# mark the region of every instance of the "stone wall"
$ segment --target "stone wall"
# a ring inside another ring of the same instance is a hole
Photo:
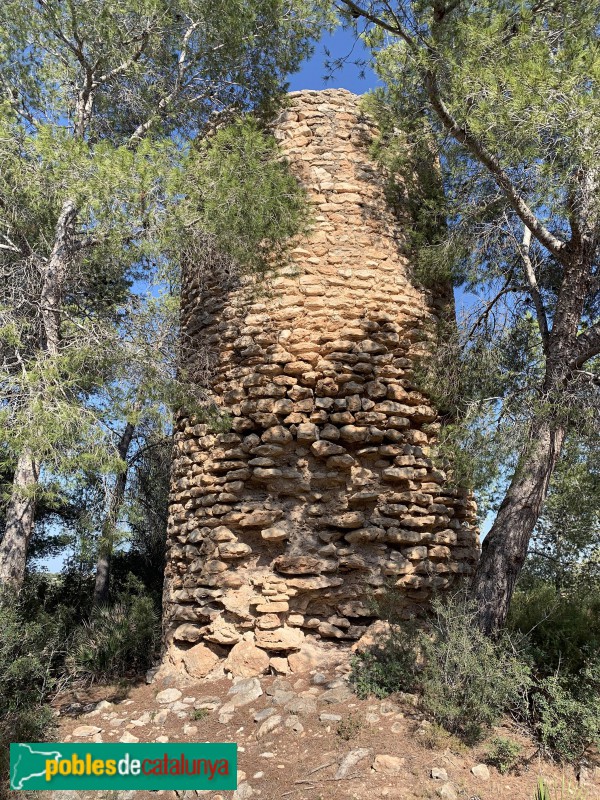
[[[294,173],[307,189],[313,209],[312,231],[292,252],[293,261],[258,289],[252,281],[236,282],[216,260],[212,269],[189,269],[183,285],[183,332],[185,363],[195,381],[208,384],[216,402],[232,414],[231,430],[217,434],[187,418],[179,419],[174,458],[164,619],[169,657],[199,677],[223,658],[236,675],[273,668],[289,670],[288,656],[316,640],[352,641],[361,636],[374,617],[368,598],[389,584],[401,588],[407,609],[472,572],[479,552],[473,501],[465,492],[450,487],[429,456],[439,426],[435,409],[414,385],[411,370],[415,357],[431,344],[438,317],[452,310],[450,288],[433,295],[412,284],[404,249],[406,225],[394,217],[384,198],[385,179],[367,153],[376,129],[360,112],[359,98],[343,90],[294,92],[274,131]]]

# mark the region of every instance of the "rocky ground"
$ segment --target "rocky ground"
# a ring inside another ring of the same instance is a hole
[[[238,743],[239,782],[237,792],[198,792],[209,800],[246,800],[253,797],[262,800],[380,800],[418,800],[444,798],[448,800],[533,800],[539,776],[556,790],[551,800],[592,800],[600,797],[600,783],[594,783],[594,774],[584,775],[585,783],[578,782],[572,769],[563,769],[539,759],[534,744],[508,723],[494,734],[512,737],[523,746],[523,762],[515,774],[503,775],[484,763],[486,746],[468,750],[451,737],[445,737],[423,717],[415,705],[415,697],[404,695],[382,700],[357,698],[348,684],[346,664],[329,669],[314,669],[294,675],[227,678],[183,684],[177,677],[169,676],[131,687],[124,696],[116,697],[114,689],[96,687],[93,692],[58,699],[58,741],[135,742],[185,742],[226,741]],[[146,799],[160,794],[190,800],[197,792],[144,792],[117,792],[117,800]],[[54,792],[50,800],[79,800],[75,793]],[[115,798],[113,793],[86,793],[101,800],[100,795]]]

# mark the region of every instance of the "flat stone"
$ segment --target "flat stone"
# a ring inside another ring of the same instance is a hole
[[[252,642],[241,641],[233,647],[223,665],[224,669],[230,672],[236,677],[249,678],[264,674],[269,669],[269,656],[262,650],[256,647]]]
[[[289,664],[287,657],[277,657],[275,656],[270,658],[269,666],[273,669],[279,674],[283,674],[284,675],[289,674],[291,670]]]
[[[276,714],[267,718],[260,726],[257,732],[257,738],[261,738],[274,730],[281,724],[282,720],[282,715]]]
[[[481,780],[488,781],[490,778],[490,774],[489,769],[486,764],[480,763],[471,768],[471,773],[476,777]]]
[[[317,708],[316,702],[314,698],[306,697],[297,697],[285,704],[284,709],[290,713],[296,715],[308,715],[316,712]]]
[[[389,774],[395,774],[400,772],[405,763],[405,759],[403,758],[385,754],[377,754],[371,767],[377,772]]]
[[[256,630],[256,646],[268,650],[280,651],[295,650],[300,648],[304,640],[304,634],[299,628],[284,627],[273,630]]]
[[[215,667],[219,660],[219,658],[212,650],[202,643],[200,643],[187,650],[183,655],[183,662],[186,670],[191,677],[198,678],[203,678]]]
[[[122,743],[136,743],[140,741],[139,738],[126,731],[119,740]]]
[[[89,725],[82,725],[75,728],[72,733],[73,736],[79,738],[87,738],[95,735],[100,733],[102,729],[100,727]]]
[[[266,695],[274,695],[278,692],[288,692],[293,691],[293,687],[291,683],[288,679],[281,677],[276,677],[273,681],[270,687],[266,688]]]
[[[324,712],[319,715],[320,721],[325,722],[338,722],[342,720],[342,716],[337,714],[333,714]]]
[[[200,698],[195,702],[194,707],[197,709],[205,709],[211,711],[215,710],[222,705],[222,699],[216,696],[208,696]]]
[[[327,669],[332,667],[343,660],[343,656],[338,653],[332,653],[317,645],[304,642],[299,652],[288,654],[288,662],[293,673],[298,673],[307,672],[314,669]]]
[[[179,689],[173,688],[169,688],[159,692],[156,696],[156,702],[161,704],[174,703],[182,697],[182,693]]]
[[[235,682],[228,692],[230,698],[229,703],[235,707],[246,705],[264,694],[258,678],[251,678],[241,679]],[[220,710],[225,714],[224,708]]]
[[[291,691],[282,690],[278,690],[273,693],[272,697],[272,701],[277,705],[284,705],[292,701],[296,698],[295,692]]]
[[[276,709],[272,707],[268,707],[255,713],[253,717],[255,722],[262,722],[271,716],[276,713]]]
[[[201,626],[188,623],[184,623],[177,628],[174,633],[174,637],[176,640],[195,643],[202,637],[202,630]]]
[[[432,779],[444,781],[448,781],[448,775],[446,770],[442,768],[432,768],[430,775]]]
[[[281,542],[289,538],[289,531],[282,523],[262,530],[261,533],[261,537],[265,540],[271,542]]]
[[[457,800],[458,796],[457,790],[453,784],[449,782],[445,782],[441,787],[437,789],[437,795],[445,800]]]
[[[344,684],[328,690],[323,693],[319,698],[320,702],[328,704],[333,704],[344,703],[353,698],[354,694],[347,684]]]

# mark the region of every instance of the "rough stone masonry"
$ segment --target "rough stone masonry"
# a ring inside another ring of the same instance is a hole
[[[358,639],[374,619],[370,598],[389,585],[400,588],[407,609],[472,572],[479,550],[474,503],[467,492],[451,487],[429,454],[439,428],[436,411],[413,383],[414,358],[432,343],[437,319],[452,307],[450,287],[433,294],[413,284],[404,250],[407,223],[396,218],[385,199],[385,177],[367,152],[377,129],[361,112],[358,97],[344,90],[294,92],[273,129],[292,170],[307,190],[313,213],[311,232],[293,249],[292,260],[263,284],[229,277],[216,257],[212,269],[187,268],[182,286],[183,361],[193,380],[208,387],[216,403],[231,414],[231,428],[222,434],[183,416],[178,420],[172,478],[165,602],[165,625],[168,659],[199,678],[225,659],[225,668],[244,676],[269,669],[287,672],[294,653],[322,640],[346,642]]]

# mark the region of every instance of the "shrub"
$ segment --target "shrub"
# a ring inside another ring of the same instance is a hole
[[[482,634],[477,625],[477,611],[475,603],[469,599],[463,591],[448,600],[436,600],[433,604],[434,617],[431,635],[421,637],[424,663],[421,679],[422,702],[425,709],[450,732],[458,735],[465,741],[471,743],[478,741],[489,727],[499,720],[505,710],[519,706],[529,681],[529,669],[514,653],[508,640],[494,642]]]
[[[534,680],[530,691],[528,707],[524,718],[548,754],[553,755],[563,761],[579,759],[589,744],[600,744],[600,659],[596,654],[600,648],[600,602],[596,593],[576,582],[562,592],[549,582],[539,581],[515,594],[509,620],[512,630],[524,636],[523,640],[533,665]]]
[[[514,593],[507,625],[512,632],[526,637],[530,654],[540,674],[549,675],[558,670],[571,674],[579,672],[583,668],[586,658],[586,651],[594,652],[600,650],[600,597],[596,587],[587,588],[577,584],[562,592],[549,582],[538,581],[533,585]]]
[[[504,737],[496,737],[491,740],[489,745],[486,759],[489,764],[497,768],[500,773],[504,775],[509,772],[515,767],[519,760],[522,748],[520,744]]]
[[[0,597],[0,774],[2,783],[7,779],[9,743],[19,741],[43,741],[49,733],[53,715],[46,701],[47,695],[56,685],[56,669],[63,655],[61,642],[65,641],[61,617],[53,616],[40,612],[32,622],[23,613],[22,603],[6,594]]]
[[[564,761],[570,762],[580,759],[590,744],[600,745],[600,660],[597,656],[593,661],[588,662],[579,676],[556,674],[538,681],[531,693],[530,712],[530,724],[545,749]]]
[[[89,618],[75,632],[67,660],[67,666],[71,675],[90,680],[104,680],[138,673],[150,667],[154,659],[159,638],[160,617],[150,597],[141,593],[141,587],[130,583],[129,590],[139,594],[124,594],[111,606],[101,606],[93,609]]]
[[[415,658],[416,637],[411,631],[402,640],[397,633],[393,633],[376,650],[360,652],[353,657],[350,679],[359,697],[363,699],[370,696],[382,699],[395,692],[401,691],[412,692],[416,687]]]
[[[520,704],[529,681],[528,667],[514,654],[509,641],[493,642],[480,632],[476,623],[476,606],[462,590],[451,598],[434,600],[433,613],[428,628],[402,628],[392,624],[392,634],[382,647],[355,660],[353,668],[352,679],[360,694],[371,693],[381,697],[396,691],[419,691],[421,705],[437,723],[470,744],[478,741],[486,729],[496,722],[506,709]]]
[[[436,723],[430,723],[427,725],[421,725],[418,731],[419,742],[424,748],[432,750],[444,750],[449,749],[455,752],[459,752],[465,749],[464,743],[440,725]]]
[[[349,741],[357,736],[362,727],[362,723],[359,717],[353,714],[349,714],[349,716],[339,721],[337,726],[336,733],[339,738],[345,741]]]

